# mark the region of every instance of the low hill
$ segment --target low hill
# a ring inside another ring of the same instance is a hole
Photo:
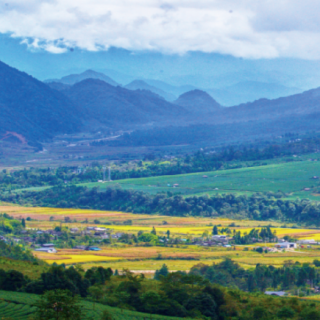
[[[57,91],[52,89],[42,82],[1,62],[0,64],[0,138],[8,131],[23,135],[28,140],[43,140],[60,133],[70,133],[78,131],[82,125],[80,120],[75,116],[76,112],[76,107],[64,95]]]
[[[177,105],[179,105],[184,107],[188,110],[194,112],[210,112],[218,110],[221,108],[221,105],[214,100],[209,94],[203,91],[197,89],[185,93],[181,95],[180,96],[174,103]]]
[[[76,84],[64,92],[81,110],[87,120],[90,119],[95,120],[107,125],[124,124],[138,124],[156,121],[164,122],[177,121],[177,116],[185,117],[187,112],[184,108],[171,104],[152,92],[144,90],[137,90],[133,91],[120,87],[115,87],[100,80],[88,79]]]
[[[73,85],[84,80],[89,79],[98,79],[103,81],[109,84],[114,86],[118,86],[118,83],[114,81],[114,80],[102,73],[97,72],[93,70],[86,70],[86,71],[80,74],[73,74],[63,77],[60,79],[53,79],[44,81],[47,83],[54,82],[56,82],[61,83],[69,85]]]
[[[8,319],[29,320],[36,311],[35,304],[40,299],[40,295],[18,292],[4,291],[0,291],[0,313],[4,318],[2,319]],[[84,320],[97,319],[102,319],[102,315],[104,311],[108,311],[114,320],[119,320],[123,319],[132,320],[143,320],[150,317],[148,314],[129,310],[116,308],[82,299],[80,305],[84,315]],[[172,317],[152,314],[152,319],[159,320],[170,320],[187,319],[185,318]]]
[[[238,121],[265,120],[270,119],[283,118],[294,115],[306,115],[320,112],[320,88],[316,88],[302,93],[272,100],[266,99],[260,99],[251,103],[242,104],[234,107],[226,108],[222,112],[214,115],[216,121],[221,123]]]
[[[288,87],[275,83],[267,83],[255,81],[243,81],[227,87],[217,89],[217,88],[204,89],[221,104],[225,106],[232,106],[250,102],[263,98],[272,99],[276,99],[280,97],[284,97],[302,92],[300,88]]]
[[[142,80],[135,80],[125,86],[126,89],[133,90],[139,90],[137,89],[144,90],[148,90],[164,98],[165,100],[170,101],[174,101],[176,98],[177,97],[170,93],[168,93],[154,86],[150,85],[144,81]]]

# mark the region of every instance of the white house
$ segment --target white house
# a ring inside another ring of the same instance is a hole
[[[293,248],[291,249],[297,248],[297,244],[296,243],[288,242],[281,242],[283,243],[279,243],[275,245],[276,248],[281,249],[289,249]]]
[[[227,236],[225,235],[214,235],[213,234],[212,239],[223,240],[227,240]]]
[[[286,292],[282,291],[266,291],[265,293],[266,295],[279,296],[281,297],[286,295]]]
[[[51,247],[41,247],[43,248],[38,248],[34,250],[37,251],[51,253],[57,253],[57,250],[55,248]]]

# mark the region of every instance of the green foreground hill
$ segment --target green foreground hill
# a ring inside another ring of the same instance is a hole
[[[2,319],[29,320],[32,315],[36,310],[34,306],[40,297],[40,296],[34,294],[14,292],[4,291],[0,291],[0,313]],[[150,316],[143,313],[127,310],[123,310],[88,301],[82,300],[81,305],[82,312],[85,316],[85,319],[100,319],[103,311],[107,310],[112,316],[114,320],[143,320]],[[169,317],[157,315],[152,315],[152,319],[159,320],[167,320],[180,319],[175,317]]]

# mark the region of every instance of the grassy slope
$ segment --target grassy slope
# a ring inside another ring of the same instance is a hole
[[[250,194],[254,192],[276,191],[280,190],[284,192],[292,193],[292,197],[309,198],[315,200],[320,200],[320,198],[312,195],[308,192],[302,191],[303,188],[315,186],[319,184],[319,180],[310,179],[314,176],[320,176],[320,163],[317,161],[306,161],[277,164],[273,164],[265,166],[226,170],[170,176],[163,176],[147,178],[119,180],[111,183],[93,183],[81,184],[90,187],[97,187],[104,188],[111,185],[119,185],[125,189],[132,189],[152,193],[156,193],[162,191],[169,191],[182,193],[184,195],[199,195],[204,193],[211,194],[229,192],[243,194]],[[180,184],[176,189],[172,187],[173,184]],[[209,178],[202,178],[205,174]]]
[[[4,302],[0,303],[0,310],[1,316],[11,317],[13,319],[23,320],[27,320],[28,318],[35,310],[33,306],[38,299],[40,299],[38,295],[14,292],[0,291],[0,300],[4,300]],[[82,300],[81,303],[83,313],[86,318],[83,319],[99,319],[99,318],[104,310],[109,311],[112,315],[114,320],[143,320],[150,315],[137,312],[126,310],[122,310],[115,308],[109,307],[98,303],[92,304],[94,303],[88,301]],[[152,318],[161,320],[180,319],[178,318],[168,317],[156,315],[153,315]],[[5,308],[7,310],[5,315],[4,312]]]
[[[31,262],[26,261],[16,260],[0,257],[0,268],[6,271],[13,270],[19,271],[20,272],[27,276],[31,279],[37,279],[40,277],[41,273],[45,272],[47,270],[48,266],[44,265],[35,265]]]

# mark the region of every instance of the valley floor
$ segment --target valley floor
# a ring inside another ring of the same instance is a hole
[[[279,250],[275,252],[259,253],[253,250],[258,246],[274,248],[275,243],[267,243],[261,242],[249,245],[236,245],[229,248],[218,246],[207,246],[187,244],[175,244],[164,246],[143,246],[131,245],[114,241],[111,245],[99,245],[101,251],[85,251],[71,248],[59,249],[57,253],[34,252],[37,257],[51,263],[63,263],[67,265],[82,264],[85,269],[100,265],[120,270],[126,268],[138,273],[152,274],[164,264],[168,266],[170,270],[188,270],[193,266],[199,263],[209,264],[218,263],[227,257],[237,262],[245,268],[252,268],[258,263],[268,265],[281,266],[291,261],[303,263],[311,263],[319,257],[320,246],[315,245],[294,250]],[[150,232],[154,226],[158,236],[165,236],[169,229],[171,237],[182,239],[191,239],[204,236],[211,236],[213,225],[219,225],[221,229],[228,226],[232,233],[240,231],[242,235],[254,228],[260,228],[271,223],[266,221],[239,220],[187,217],[174,217],[91,210],[71,209],[43,208],[22,207],[3,204],[0,208],[0,212],[4,212],[16,218],[32,219],[26,222],[27,229],[45,230],[59,227],[77,228],[84,231],[88,226],[106,227],[111,234],[126,233],[137,235],[139,231]],[[320,242],[320,229],[297,228],[289,224],[285,226],[273,221],[271,231],[276,232],[278,239],[287,235],[297,239],[313,239]],[[73,222],[67,223],[63,222],[67,216]],[[123,222],[131,220],[131,225],[124,225]],[[99,218],[99,224],[92,222]],[[88,219],[88,223],[83,223],[84,219]]]

